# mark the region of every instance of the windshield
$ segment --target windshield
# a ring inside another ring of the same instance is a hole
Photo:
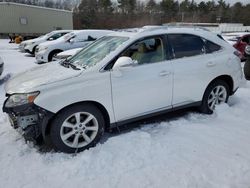
[[[76,36],[74,32],[71,32],[65,35],[63,36],[65,37],[63,37],[65,41],[67,41],[75,37]]]
[[[120,45],[129,39],[128,37],[127,37],[108,36],[104,37],[103,37],[90,45],[89,46],[78,53],[70,59],[69,58],[69,63],[85,68],[93,66],[99,62],[103,59],[113,51],[117,49]]]
[[[49,33],[45,35],[45,36],[49,38],[50,37],[56,33],[53,31]]]

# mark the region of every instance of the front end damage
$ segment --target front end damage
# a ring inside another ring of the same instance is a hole
[[[3,111],[4,112],[8,114],[11,125],[13,128],[18,130],[23,135],[26,140],[35,142],[41,139],[42,138],[44,139],[46,135],[46,128],[50,119],[51,119],[54,114],[38,106],[33,103],[14,107],[6,107],[6,102],[8,99],[4,102]]]

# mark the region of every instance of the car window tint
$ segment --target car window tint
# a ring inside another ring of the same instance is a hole
[[[246,43],[249,44],[249,40],[250,36],[244,36],[241,41]]]
[[[57,40],[56,39],[61,37],[61,33],[56,33],[58,34],[54,34],[54,35],[49,38],[52,38],[53,40]]]
[[[204,52],[204,43],[200,37],[194,35],[184,34],[170,34],[168,37],[169,40],[172,46],[172,50],[174,54],[174,57],[177,58],[188,57],[203,54]]]
[[[250,36],[247,36],[247,44],[250,44]]]
[[[140,65],[143,64],[159,62],[165,60],[165,54],[163,44],[163,42],[161,38],[149,38],[151,39],[146,39],[142,41],[136,43],[126,50],[121,56],[125,56],[130,57],[134,60]]]
[[[212,53],[220,50],[221,48],[222,47],[210,41],[206,40],[205,39],[205,43],[206,53]]]

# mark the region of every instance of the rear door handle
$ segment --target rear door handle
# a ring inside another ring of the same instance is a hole
[[[215,63],[211,61],[212,62],[208,62],[207,65],[207,67],[212,67],[216,65]]]
[[[160,75],[161,77],[170,75],[172,73],[169,71],[163,71],[159,73],[159,77]]]

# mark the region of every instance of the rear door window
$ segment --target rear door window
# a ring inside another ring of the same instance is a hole
[[[204,47],[204,43],[202,39],[198,36],[193,35],[189,34],[170,34],[169,33],[168,38],[171,44],[172,51],[174,55],[174,58],[178,58],[194,56],[204,54],[205,50]]]
[[[206,53],[211,53],[221,50],[222,47],[210,41],[204,39],[206,51]]]

